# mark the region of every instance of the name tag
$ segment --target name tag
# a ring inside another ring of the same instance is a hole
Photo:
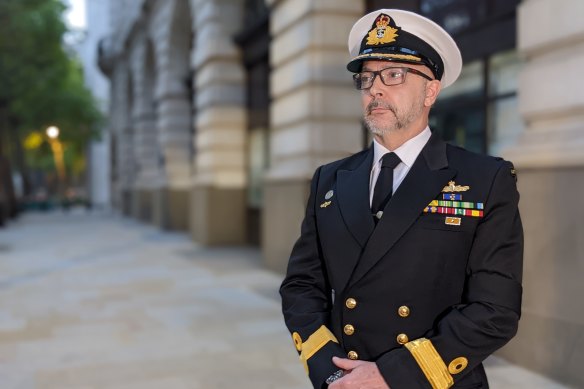
[[[461,224],[461,218],[457,217],[446,217],[445,220],[445,224],[447,225],[460,226]]]

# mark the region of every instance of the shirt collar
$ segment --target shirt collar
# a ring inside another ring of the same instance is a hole
[[[410,139],[392,152],[396,153],[403,163],[410,169],[421,151],[430,138],[431,136],[431,131],[428,126],[421,132],[421,133]],[[373,139],[374,157],[374,161],[378,162],[385,154],[391,152],[391,151],[386,148],[375,140],[375,138]]]

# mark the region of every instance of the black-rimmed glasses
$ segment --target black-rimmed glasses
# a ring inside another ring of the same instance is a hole
[[[369,89],[372,86],[376,76],[379,76],[384,85],[391,86],[398,85],[404,83],[406,78],[407,73],[413,73],[431,81],[434,79],[423,73],[413,68],[403,67],[391,67],[376,71],[364,71],[353,75],[354,84],[357,90]]]

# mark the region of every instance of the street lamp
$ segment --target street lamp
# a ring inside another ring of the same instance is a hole
[[[57,126],[51,126],[46,129],[46,133],[49,139],[49,143],[51,147],[53,154],[60,184],[63,185],[65,184],[65,176],[64,153],[62,144],[58,139],[60,132]]]
[[[49,138],[54,140],[58,138],[60,132],[57,126],[51,126],[47,128],[46,133]]]

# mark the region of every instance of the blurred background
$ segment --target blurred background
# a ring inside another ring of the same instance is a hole
[[[222,249],[236,247],[255,252],[261,268],[274,276],[274,285],[282,277],[293,241],[297,238],[313,171],[320,165],[366,148],[371,140],[361,123],[360,102],[344,64],[348,63],[347,36],[352,25],[362,15],[377,8],[398,8],[415,11],[433,19],[453,35],[462,51],[465,65],[458,83],[443,91],[431,114],[430,127],[450,143],[511,160],[517,169],[525,236],[524,308],[518,336],[496,355],[504,361],[573,387],[584,387],[584,285],[584,213],[581,204],[584,193],[584,78],[579,76],[584,66],[584,1],[578,0],[71,0],[0,0],[0,258],[10,258],[9,242],[36,222],[55,226],[68,220],[54,215],[82,209],[87,217],[114,217],[126,227],[182,236],[193,247]]]

